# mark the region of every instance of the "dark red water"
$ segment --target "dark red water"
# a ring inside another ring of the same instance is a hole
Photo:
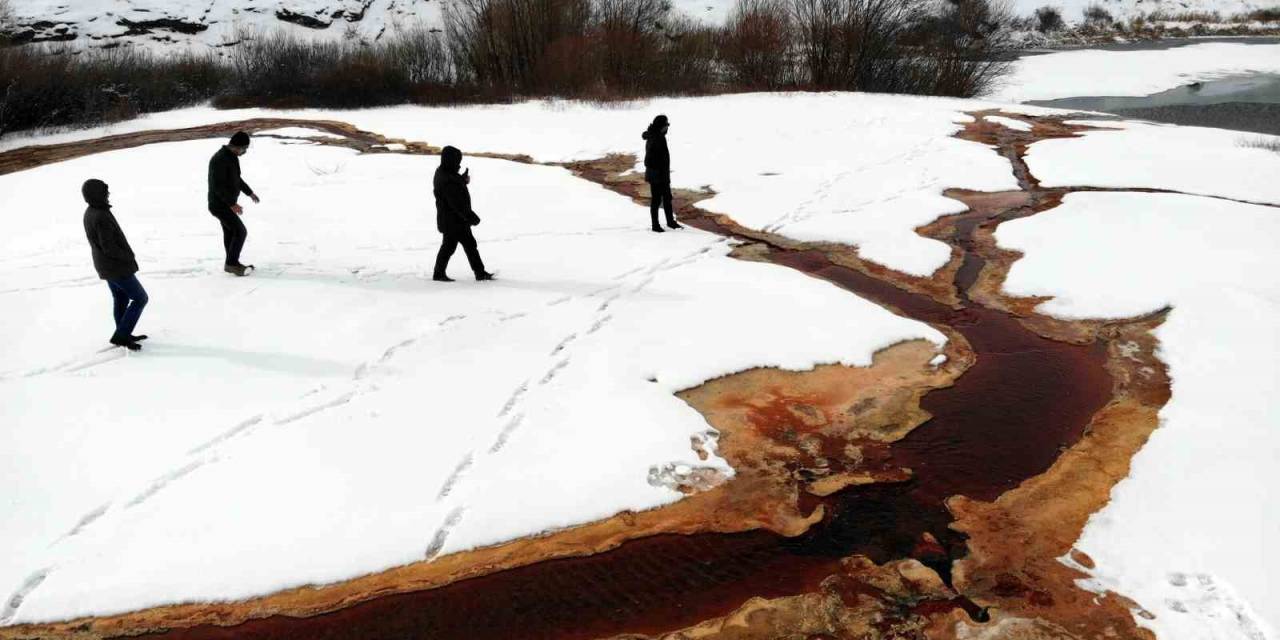
[[[931,392],[922,401],[933,417],[891,448],[892,462],[916,472],[911,482],[850,488],[824,500],[830,515],[804,535],[790,540],[764,531],[729,535],[658,536],[628,543],[616,550],[584,558],[555,560],[464,581],[436,589],[381,598],[332,613],[305,619],[275,616],[229,628],[206,626],[151,636],[180,639],[343,638],[360,640],[430,638],[565,640],[593,638],[627,632],[653,634],[670,631],[731,612],[753,596],[775,597],[814,590],[823,578],[835,572],[840,558],[862,553],[878,563],[913,556],[940,572],[949,582],[951,560],[965,553],[963,537],[947,528],[951,518],[942,501],[958,493],[986,501],[1046,470],[1063,450],[1078,440],[1092,415],[1107,402],[1112,384],[1104,366],[1103,344],[1073,345],[1042,339],[1004,313],[980,307],[965,298],[961,309],[954,309],[831,262],[821,253],[773,251],[771,261],[822,278],[911,318],[959,331],[978,354],[976,362],[952,387]],[[982,259],[972,253],[966,258],[965,278],[976,277]],[[961,607],[979,616],[971,603],[958,601],[935,606]],[[726,232],[707,219],[691,223],[716,232]],[[933,534],[939,545],[921,544],[925,533]]]

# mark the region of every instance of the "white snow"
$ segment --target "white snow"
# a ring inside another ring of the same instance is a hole
[[[1173,305],[1168,321],[1158,329],[1161,359],[1169,365],[1173,383],[1173,398],[1160,414],[1161,425],[1134,460],[1131,475],[1114,489],[1110,505],[1092,517],[1077,547],[1095,558],[1094,585],[1128,595],[1157,616],[1150,624],[1162,639],[1272,638],[1280,619],[1276,563],[1269,551],[1280,533],[1280,474],[1275,463],[1280,454],[1274,398],[1280,382],[1275,365],[1280,346],[1280,255],[1275,250],[1275,238],[1280,236],[1280,209],[1200,197],[1135,193],[1072,193],[1058,209],[1001,225],[996,235],[1000,245],[1026,254],[1013,267],[1006,289],[1018,295],[1054,295],[1040,310],[1065,317],[1127,317]]]
[[[991,96],[993,100],[1016,102],[1090,96],[1146,96],[1194,82],[1252,73],[1280,73],[1280,44],[1205,43],[1162,50],[1129,51],[1080,50],[1022,57],[1015,62],[1012,73]]]
[[[17,226],[0,240],[0,296],[6,309],[0,327],[10,338],[0,350],[0,400],[7,412],[0,438],[0,541],[18,553],[0,554],[0,621],[13,623],[117,612],[166,603],[243,598],[303,584],[323,583],[677,500],[682,494],[648,481],[653,468],[726,468],[723,459],[699,460],[689,441],[709,426],[672,392],[755,365],[801,369],[825,362],[867,364],[876,348],[919,336],[941,344],[944,336],[824,283],[781,267],[726,259],[729,243],[695,230],[652,235],[644,208],[555,168],[469,158],[482,254],[501,280],[443,285],[428,281],[437,241],[428,185],[436,159],[394,154],[357,155],[352,151],[259,139],[242,162],[263,203],[246,205],[247,260],[260,268],[246,280],[222,274],[219,227],[204,209],[204,164],[221,141],[170,143],[92,156],[0,177],[0,204]],[[959,179],[1001,185],[1007,166],[984,178],[983,147],[947,141],[954,104],[906,100],[895,118],[889,98],[877,102],[818,95],[812,105],[830,123],[824,147],[818,119],[810,116],[786,139],[768,127],[735,132],[712,114],[753,106],[762,118],[780,103],[767,99],[667,102],[680,185],[713,182],[736,207],[750,199],[735,192],[766,184],[768,200],[747,212],[758,217],[817,210],[832,221],[847,202],[824,203],[802,187],[864,185],[879,198],[894,197],[877,153],[915,172],[894,181],[910,211],[904,228],[930,217],[926,194]],[[650,111],[512,108],[360,111],[359,126],[393,125],[417,138],[474,149],[498,147],[502,140],[487,131],[517,113],[533,121],[500,149],[549,157],[590,156],[612,147],[634,151]],[[111,184],[116,214],[139,256],[151,300],[139,330],[152,336],[140,354],[101,350],[110,331],[108,291],[92,272],[80,222],[79,183],[96,176]],[[147,119],[144,128],[226,119],[240,114],[186,112]],[[713,126],[734,141],[726,148],[696,149],[694,140],[710,144]],[[890,134],[861,133],[869,121],[909,135],[895,144]],[[961,171],[932,166],[918,158],[967,164]],[[467,274],[460,251],[450,272]],[[860,233],[851,214],[838,228]],[[784,176],[748,178],[766,167]]]
[[[1274,178],[1280,174],[1280,155],[1264,149],[1246,148],[1241,144],[1247,137],[1242,134],[1215,129],[1129,122],[1107,123],[1108,130],[1083,133],[1083,138],[1051,140],[1032,144],[1027,157],[1028,166],[1045,187],[1075,186],[1120,187],[1166,189],[1257,202],[1280,203],[1280,182]]]
[[[437,108],[403,107],[349,111],[289,111],[189,109],[151,116],[112,127],[44,137],[40,143],[64,142],[97,135],[259,117],[339,119],[394,138],[460,146],[464,151],[526,153],[540,161],[555,162],[599,158],[611,153],[643,154],[642,132],[654,115],[665,112],[671,119],[672,186],[697,189],[707,185],[720,195],[699,205],[707,210],[732,214],[738,222],[805,241],[833,241],[858,245],[863,256],[903,272],[926,275],[947,263],[951,252],[945,244],[919,236],[913,230],[945,214],[963,212],[963,204],[940,196],[945,189],[1001,190],[1018,188],[1007,161],[980,145],[951,138],[970,118],[961,112],[996,107],[991,103],[950,99],[849,93],[805,94],[780,93],[646,101],[599,107],[579,102],[533,101],[510,105]],[[0,142],[0,150],[31,142],[20,137]],[[1018,112],[1054,113],[1037,107],[1017,107]]]

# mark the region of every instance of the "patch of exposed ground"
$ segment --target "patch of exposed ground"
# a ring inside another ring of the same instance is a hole
[[[6,174],[104,152],[129,149],[156,143],[197,140],[229,136],[238,131],[253,133],[286,128],[306,128],[329,134],[323,137],[273,136],[348,148],[364,153],[382,153],[439,154],[440,148],[426,143],[404,140],[362,130],[347,123],[337,121],[285,118],[255,118],[177,129],[149,130],[56,144],[27,146],[0,152],[0,175]],[[473,156],[497,158],[527,163],[531,160],[522,155],[478,153]],[[403,145],[403,151],[388,148],[388,145]]]
[[[704,492],[686,487],[689,497],[666,508],[638,513],[625,512],[600,522],[478,550],[454,554],[327,586],[295,589],[241,603],[207,603],[162,607],[134,613],[44,625],[23,625],[0,629],[0,638],[105,638],[200,625],[230,626],[268,616],[309,617],[394,594],[432,589],[477,576],[489,575],[557,558],[597,555],[636,539],[665,534],[728,533],[763,529],[784,536],[798,536],[823,517],[822,507],[805,502],[803,494],[827,492],[853,484],[905,480],[905,471],[886,466],[882,448],[925,420],[918,399],[929,389],[949,384],[964,369],[968,356],[955,347],[947,364],[938,368],[928,364],[937,352],[931,343],[911,340],[877,352],[870,367],[821,366],[810,372],[792,372],[770,369],[754,370],[719,379],[680,395],[696,409],[704,407],[711,423],[719,429],[717,452],[734,467],[737,475]],[[690,445],[697,451],[706,445],[697,437]]]
[[[947,365],[931,368],[932,347],[913,341],[883,350],[869,368],[826,366],[807,372],[756,370],[737,373],[679,393],[719,431],[718,452],[734,465],[738,475],[714,488],[686,487],[689,497],[662,510],[619,514],[601,522],[399,568],[335,585],[298,589],[240,603],[186,605],[53,625],[0,628],[3,638],[104,637],[202,625],[171,637],[302,637],[402,637],[368,625],[419,608],[449,613],[448,603],[474,603],[534,591],[536,622],[567,615],[566,620],[537,629],[518,617],[499,621],[523,633],[465,634],[470,637],[643,638],[1149,638],[1130,613],[1136,605],[1117,594],[1096,595],[1075,585],[1084,574],[1058,560],[1068,554],[1086,567],[1090,561],[1071,549],[1089,515],[1100,509],[1153,428],[1170,389],[1151,332],[1163,315],[1126,321],[1061,321],[1034,313],[1037,300],[1006,297],[1000,286],[1018,254],[997,248],[991,235],[999,223],[1052,208],[1072,189],[1042,190],[1021,159],[1028,145],[1039,140],[1077,135],[1080,130],[1057,119],[998,114],[1032,123],[1032,132],[1016,132],[985,120],[985,111],[958,136],[991,145],[1010,160],[1022,189],[1006,193],[947,192],[971,209],[919,229],[953,247],[952,261],[928,279],[902,274],[861,259],[853,247],[799,243],[739,226],[729,216],[704,214],[692,206],[710,192],[677,192],[682,220],[742,241],[734,256],[784,265],[836,281],[905,316],[926,318],[950,337]],[[924,507],[911,488],[937,482],[926,457],[897,452],[930,424],[921,401],[972,369],[971,377],[988,375],[962,331],[1009,316],[1036,337],[994,336],[1024,346],[1046,338],[1101,357],[1061,355],[1108,386],[1107,399],[1047,453],[1045,465],[1007,487],[982,500],[947,491],[941,524],[930,517],[914,523],[912,509]],[[567,165],[573,172],[639,201],[648,195],[629,155]],[[272,120],[253,125],[260,129],[306,125],[344,138],[310,140],[378,153],[388,144],[405,144],[405,153],[432,153],[431,147],[307,121]],[[0,173],[102,150],[91,141],[48,151],[17,150],[0,155]],[[254,127],[242,122],[179,131],[176,139],[155,131],[111,143],[118,149],[154,142],[208,137]],[[556,576],[601,576],[613,587],[591,596],[561,597],[576,586],[547,579]],[[399,622],[425,636],[454,637],[429,616]],[[510,615],[487,606],[461,623],[475,626],[486,616]],[[889,533],[859,526],[861,518],[882,518]],[[615,619],[634,613],[638,616],[620,636]],[[867,544],[840,538],[869,532],[879,537]],[[656,566],[635,569],[635,558],[656,557]],[[925,528],[893,531],[898,519]]]

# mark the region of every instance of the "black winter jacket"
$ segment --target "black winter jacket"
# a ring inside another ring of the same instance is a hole
[[[438,231],[443,234],[457,234],[468,232],[471,226],[478,223],[478,216],[473,212],[469,190],[465,177],[459,174],[462,153],[451,147],[446,147],[442,156],[441,164],[434,173],[433,182],[433,192],[436,206]]]
[[[135,274],[139,269],[135,255],[109,207],[99,207],[91,204],[85,211],[83,222],[87,239],[91,248],[94,267],[102,280],[114,280]]]
[[[249,185],[241,178],[239,158],[225,146],[214,154],[209,163],[208,172],[208,206],[210,211],[219,214],[227,211],[236,204],[240,193],[252,196],[253,192]]]
[[[670,182],[670,156],[665,135],[660,131],[648,129],[641,136],[646,142],[644,163],[645,167],[645,178],[648,183],[666,184]]]

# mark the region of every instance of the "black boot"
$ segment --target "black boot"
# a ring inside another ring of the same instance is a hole
[[[495,278],[495,274],[485,271],[480,271],[475,274],[475,279],[478,281],[489,281]]]
[[[133,335],[129,337],[132,342],[139,342],[147,339],[148,337],[145,333],[140,335]]]
[[[434,274],[432,280],[439,282],[454,282],[455,280],[451,278],[446,275],[441,273],[442,274]]]
[[[131,339],[127,337],[113,335],[110,341],[111,344],[123,347],[131,351],[139,351],[142,347]]]
[[[667,222],[667,226],[671,229],[681,229],[684,227],[678,223],[674,218],[668,218]]]
[[[653,232],[662,233],[666,231],[660,226],[656,224],[654,224],[651,229]]]

